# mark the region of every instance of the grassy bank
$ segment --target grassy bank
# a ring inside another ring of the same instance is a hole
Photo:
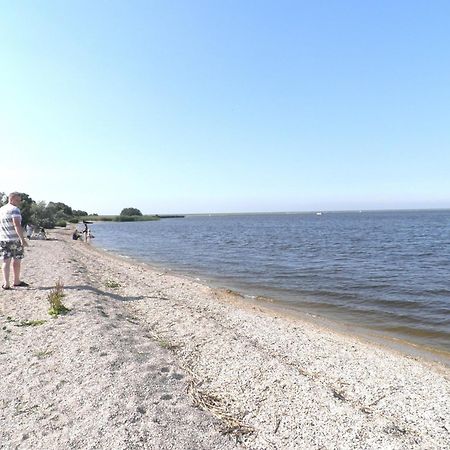
[[[160,220],[160,218],[156,215],[129,216],[113,215],[103,215],[99,216],[94,214],[93,216],[86,216],[78,218],[81,221],[104,221],[123,222],[146,221],[151,221]]]

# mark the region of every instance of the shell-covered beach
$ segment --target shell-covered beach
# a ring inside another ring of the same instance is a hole
[[[250,304],[234,293],[220,290],[104,252],[82,242],[70,240],[70,230],[53,230],[48,241],[31,241],[23,266],[23,278],[31,286],[0,293],[1,342],[0,351],[0,447],[7,449],[298,449],[340,448],[357,449],[441,449],[450,447],[450,369],[444,365],[409,356],[353,336],[339,333],[306,319],[285,317],[254,302]],[[49,314],[48,294],[59,279],[64,285],[64,303],[71,311],[54,319]]]

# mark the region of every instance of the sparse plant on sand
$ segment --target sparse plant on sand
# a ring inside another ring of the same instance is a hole
[[[60,314],[64,314],[70,310],[62,303],[62,298],[65,296],[64,291],[64,286],[60,279],[55,283],[55,286],[50,292],[48,296],[48,300],[50,304],[49,314],[56,317]]]
[[[117,288],[121,287],[120,283],[112,279],[107,279],[105,283],[105,286],[109,288]]]
[[[15,319],[9,316],[6,319],[6,321],[13,324],[18,327],[22,327],[33,326],[31,327],[43,325],[46,321],[44,320],[23,320]]]
[[[33,326],[31,327],[43,325],[46,321],[44,320],[23,320],[16,324],[16,326],[20,327]]]
[[[172,351],[177,349],[179,346],[170,342],[167,340],[161,337],[158,337],[156,341],[158,345],[162,348]]]
[[[51,355],[52,353],[52,351],[48,349],[40,351],[39,351],[33,354],[37,357],[37,358],[42,359],[47,357]]]
[[[170,351],[175,351],[181,346],[172,342],[171,342],[162,336],[158,333],[154,331],[153,331],[149,334],[149,338],[155,341],[161,348],[166,349]],[[134,323],[136,322],[131,322]]]

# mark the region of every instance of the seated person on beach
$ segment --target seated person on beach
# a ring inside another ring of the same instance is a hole
[[[47,236],[44,228],[42,227],[41,227],[39,232],[38,235],[38,239],[45,240],[47,239]]]
[[[81,237],[79,231],[76,229],[75,229],[72,235],[72,239],[75,240],[81,239],[79,238]]]

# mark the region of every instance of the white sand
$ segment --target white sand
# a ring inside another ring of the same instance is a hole
[[[0,448],[9,449],[315,449],[442,449],[450,447],[450,370],[442,365],[403,355],[392,350],[297,319],[288,319],[256,305],[247,305],[238,296],[205,286],[188,279],[159,272],[144,265],[110,255],[83,243],[70,240],[70,231],[55,231],[48,234],[56,240],[32,242],[23,266],[23,279],[32,286],[0,293]],[[48,315],[47,295],[59,277],[66,287],[64,302],[72,311],[54,319]],[[44,324],[33,326],[20,321],[45,319]]]

